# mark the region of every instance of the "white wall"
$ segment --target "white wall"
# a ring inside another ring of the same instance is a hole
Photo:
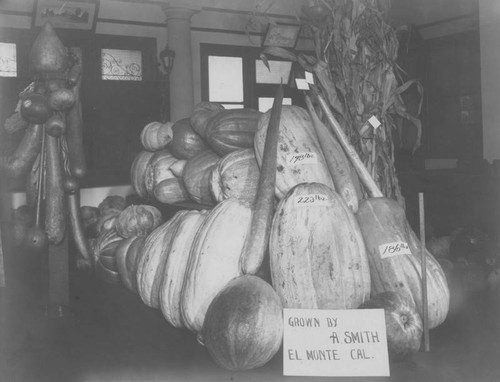
[[[500,1],[496,0],[479,0],[481,64],[482,111],[483,131],[483,140],[484,158],[490,161],[500,158],[500,80]]]

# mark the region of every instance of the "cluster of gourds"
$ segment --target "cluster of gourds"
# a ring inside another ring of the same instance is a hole
[[[141,197],[173,204],[188,200],[194,201],[197,208],[179,211],[167,221],[131,237],[118,233],[118,227],[110,235],[115,235],[116,279],[138,294],[147,306],[161,309],[166,319],[175,327],[185,327],[196,333],[217,364],[232,371],[260,367],[272,358],[282,344],[282,308],[356,309],[381,292],[393,292],[420,312],[422,308],[421,263],[419,243],[397,203],[381,197],[362,200],[359,179],[341,141],[320,121],[310,103],[309,111],[298,106],[280,106],[265,113],[249,110],[225,110],[217,103],[203,102],[196,107],[192,117],[175,123],[151,123],[144,128],[141,138],[145,149],[137,157],[131,169],[133,188]],[[449,293],[444,273],[431,254],[427,253],[427,265],[429,325],[432,329],[444,321],[449,307]],[[380,256],[379,245],[403,241],[411,251],[397,256]],[[418,336],[413,339],[409,355],[418,350],[422,331],[419,325]],[[117,217],[124,222],[141,220]]]
[[[82,69],[81,63],[67,50],[57,36],[51,24],[47,22],[37,36],[30,50],[29,65],[33,75],[33,82],[22,92],[15,113],[5,121],[5,129],[7,133],[19,133],[24,130],[23,137],[13,153],[2,159],[2,168],[9,177],[18,179],[26,176],[26,185],[27,205],[36,207],[36,225],[26,233],[25,243],[35,249],[40,250],[50,244],[59,245],[65,237],[68,217],[73,236],[80,252],[86,261],[89,254],[79,219],[78,181],[84,177],[86,173],[82,136],[82,118],[80,96],[80,89]]]

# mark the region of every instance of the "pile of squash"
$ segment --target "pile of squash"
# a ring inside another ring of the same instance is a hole
[[[172,123],[153,122],[144,127],[141,137],[144,150],[138,154],[130,172],[134,189],[141,198],[169,204],[191,201],[199,207],[180,211],[166,221],[162,221],[154,207],[130,206],[119,213],[112,224],[101,235],[106,243],[96,256],[96,262],[110,281],[121,283],[138,295],[146,305],[160,310],[171,325],[193,331],[218,365],[230,370],[243,370],[262,366],[274,356],[281,346],[283,329],[282,308],[356,309],[377,293],[390,290],[401,294],[412,306],[422,307],[420,284],[421,268],[416,237],[403,219],[391,222],[392,213],[373,221],[365,202],[357,176],[333,135],[320,142],[309,111],[296,106],[282,106],[274,131],[272,111],[263,113],[253,110],[224,110],[218,103],[202,102],[196,106],[191,117]],[[449,303],[449,295],[444,274],[438,263],[428,254],[430,261],[427,269],[430,327],[434,328],[444,321]],[[384,243],[384,229],[402,231],[413,254],[373,259],[378,249],[366,238],[370,227],[381,232],[379,239]],[[259,204],[266,192],[271,195],[266,203]]]
[[[225,110],[218,103],[202,102],[196,106],[191,117],[174,122],[151,122],[144,127],[140,137],[143,149],[136,157],[131,168],[131,179],[134,190],[142,198],[155,200],[165,204],[175,204],[189,202],[209,208],[229,197],[235,196],[253,200],[259,171],[253,150],[253,140],[261,113],[252,109]]]

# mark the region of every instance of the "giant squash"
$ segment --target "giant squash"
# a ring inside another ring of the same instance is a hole
[[[179,211],[169,220],[160,226],[149,235],[145,241],[143,250],[137,263],[137,272],[136,276],[138,291],[143,302],[147,305],[154,308],[159,308],[159,292],[164,268],[168,255],[172,239],[177,231],[178,225],[183,216],[188,211]]]
[[[293,187],[300,183],[315,182],[325,184],[333,189],[334,185],[311,120],[307,111],[297,106],[283,106],[280,121],[280,132],[279,136],[276,181],[276,196],[280,199]],[[254,141],[255,154],[258,164],[262,166],[265,139],[271,113],[264,113],[260,119]]]
[[[206,210],[198,211],[194,210],[188,212],[182,217],[176,234],[172,239],[168,256],[163,274],[163,278],[160,287],[160,307],[163,314],[167,321],[175,327],[182,327],[184,326],[180,312],[180,300],[182,288],[189,259],[191,247],[195,236],[199,228],[208,214]]]
[[[222,156],[241,148],[249,148],[253,146],[254,137],[257,127],[259,119],[262,113],[253,109],[232,109],[230,110],[224,110],[216,114],[210,121],[205,131],[206,140],[211,148],[217,153]]]
[[[195,332],[199,332],[203,324],[204,318],[209,305],[213,299],[226,284],[230,280],[241,275],[239,263],[243,247],[248,234],[251,221],[251,208],[234,199],[226,199],[211,210],[196,234],[192,246],[181,297],[181,311],[182,319],[187,328]]]
[[[168,146],[174,156],[180,159],[188,159],[194,156],[198,153],[208,148],[200,135],[194,131],[191,126],[189,118],[177,120],[172,127],[172,139]]]
[[[372,293],[376,294],[388,291],[401,293],[409,297],[415,304],[419,313],[423,313],[421,276],[422,272],[420,243],[408,223],[403,210],[395,201],[382,197],[365,200],[360,204],[357,216],[367,249],[371,275]],[[440,265],[430,253],[426,250],[427,285],[429,328],[434,328],[445,320],[449,308],[450,296],[446,278]]]
[[[201,152],[189,159],[184,167],[182,178],[186,189],[191,199],[199,204],[208,205],[212,205],[215,203],[210,190],[210,175],[213,168],[217,163],[220,158],[218,155],[211,150],[208,149]]]
[[[202,101],[195,106],[192,114],[190,118],[190,123],[194,131],[198,133],[204,139],[206,134],[206,129],[210,119],[223,110],[225,109],[221,104],[213,102],[207,101]]]
[[[270,241],[270,261],[272,284],[280,297],[285,308],[338,309],[347,309],[356,308],[370,297],[370,272],[364,243],[356,218],[340,196],[328,186],[318,183],[298,184],[279,203],[272,225]]]
[[[251,203],[253,202],[257,191],[257,186],[260,172],[255,157],[254,150],[251,148],[247,149],[242,149],[231,152],[219,160],[217,164],[212,170],[210,177],[210,188],[214,199],[218,202],[231,197]]]

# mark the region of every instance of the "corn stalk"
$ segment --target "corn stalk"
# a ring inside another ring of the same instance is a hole
[[[289,59],[298,63],[305,69],[315,74],[317,86],[328,101],[332,110],[344,129],[351,142],[385,196],[395,199],[404,205],[394,164],[394,152],[399,140],[402,119],[407,119],[415,125],[418,131],[418,136],[414,149],[420,145],[421,123],[417,116],[410,115],[405,106],[401,95],[412,86],[417,86],[422,95],[422,85],[413,79],[405,79],[406,74],[396,64],[398,49],[397,31],[385,22],[383,4],[376,0],[316,0],[311,2],[319,12],[309,13],[306,5],[303,12],[308,16],[304,20],[307,27],[311,28],[315,50],[315,57],[300,54],[273,47],[265,48],[261,56],[264,60],[268,55]],[[374,115],[382,124],[375,129],[368,121]]]

